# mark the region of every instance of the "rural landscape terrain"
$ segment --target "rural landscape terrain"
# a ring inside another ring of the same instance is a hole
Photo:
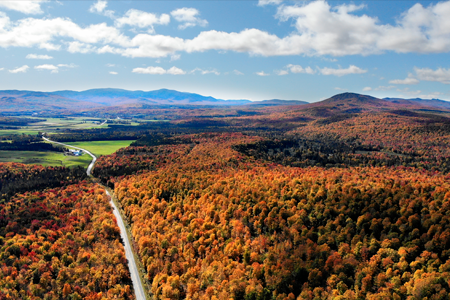
[[[13,90],[0,92],[0,299],[233,299],[237,300],[342,299],[449,299],[450,282],[450,101],[377,97],[345,92],[317,102],[270,99],[263,101],[227,100],[164,89],[150,92],[109,89],[98,89],[81,92],[65,91],[49,93]]]

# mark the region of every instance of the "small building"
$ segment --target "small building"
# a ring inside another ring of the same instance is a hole
[[[69,149],[69,152],[66,153],[69,155],[75,156],[79,156],[83,155],[83,151],[81,150],[77,150]]]

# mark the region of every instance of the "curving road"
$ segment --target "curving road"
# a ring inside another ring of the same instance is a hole
[[[61,145],[68,147],[73,148],[80,150],[81,150],[86,153],[92,157],[92,160],[87,169],[86,172],[88,176],[92,176],[91,172],[94,165],[97,159],[97,157],[89,151],[85,149],[62,143],[50,140],[47,138],[43,136],[42,137],[43,139],[48,142]]]
[[[112,197],[108,190],[105,189],[105,193],[107,194],[108,198],[113,209],[113,213],[117,220],[118,225],[120,229],[120,234],[124,244],[125,252],[126,257],[128,261],[128,264],[135,294],[137,300],[146,300],[144,289],[139,275],[138,269],[132,250],[127,233],[124,222],[120,213],[118,209],[112,199]],[[89,165],[86,172],[88,176],[92,176],[91,172],[94,165],[97,159],[96,156],[89,151],[85,149],[50,140],[43,136],[43,139],[48,142],[57,144],[77,149],[83,151],[92,157],[92,161]]]

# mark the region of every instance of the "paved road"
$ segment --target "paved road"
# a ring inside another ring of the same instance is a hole
[[[110,193],[106,190],[105,190],[108,197],[113,208],[113,212],[118,222],[122,239],[124,242],[125,254],[128,260],[131,277],[136,297],[137,300],[146,300],[145,295],[143,287],[140,279],[138,270],[130,244],[128,238],[126,229],[122,218],[120,214],[118,209],[112,200]]]
[[[124,222],[120,214],[118,209],[112,200],[111,194],[105,189],[105,191],[110,201],[110,204],[113,208],[113,213],[117,220],[118,225],[120,229],[120,234],[122,239],[124,243],[125,253],[127,259],[134,290],[137,300],[144,300],[146,299],[142,283],[139,276],[138,268],[136,264],[127,233]],[[96,156],[89,151],[81,148],[50,140],[44,136],[43,138],[45,141],[81,150],[86,153],[92,157],[92,161],[89,165],[86,172],[88,176],[91,176],[91,172],[94,165],[96,161]]]
[[[86,153],[92,157],[92,160],[88,167],[86,171],[87,175],[90,176],[92,175],[91,172],[94,165],[97,159],[96,156],[89,151],[85,149],[73,146],[58,142],[47,139],[49,138],[43,137],[42,137],[45,141],[61,145],[68,147],[74,148],[80,150],[81,150]]]

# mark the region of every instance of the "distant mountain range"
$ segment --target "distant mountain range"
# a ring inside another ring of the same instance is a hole
[[[189,105],[204,106],[227,106],[250,105],[266,106],[285,105],[296,105],[305,104],[308,102],[293,100],[282,100],[276,99],[253,102],[249,100],[225,100],[193,93],[181,92],[167,89],[163,89],[152,91],[132,91],[120,89],[93,89],[79,92],[75,91],[67,90],[52,92],[21,91],[15,90],[6,90],[0,91],[0,109],[4,111],[26,111],[49,110],[80,109],[88,109],[115,106],[141,108],[148,108],[154,106],[185,106]]]
[[[288,105],[300,105],[309,104],[309,102],[298,100],[284,100],[276,99],[273,99],[269,100],[256,101],[249,103],[249,105],[258,106],[269,106]]]
[[[10,90],[0,91],[0,111],[7,112],[76,110],[84,110],[109,107],[129,107],[138,108],[190,106],[246,106],[263,107],[287,105],[292,106],[297,106],[301,105],[303,109],[319,110],[323,113],[328,110],[339,111],[348,113],[369,110],[370,107],[403,108],[407,107],[418,108],[450,109],[450,102],[437,99],[427,100],[418,98],[412,99],[388,98],[381,99],[370,96],[353,93],[343,93],[322,101],[313,103],[297,100],[286,100],[274,99],[261,101],[239,100],[225,100],[193,93],[182,92],[166,89],[151,91],[132,91],[120,89],[111,89],[93,89],[79,92],[68,90],[52,92],[45,92]]]
[[[415,98],[411,99],[393,98],[384,98],[382,99],[393,103],[406,104],[418,105],[432,107],[439,108],[450,109],[450,102],[448,101],[437,99],[430,99],[432,100],[427,99]]]
[[[224,100],[192,93],[182,92],[167,89],[163,89],[152,91],[132,91],[120,89],[93,89],[79,92],[73,91],[57,91],[50,94],[81,101],[87,101],[96,103],[107,106],[119,106],[139,103],[143,104],[158,105],[244,105],[252,102],[248,100]]]

